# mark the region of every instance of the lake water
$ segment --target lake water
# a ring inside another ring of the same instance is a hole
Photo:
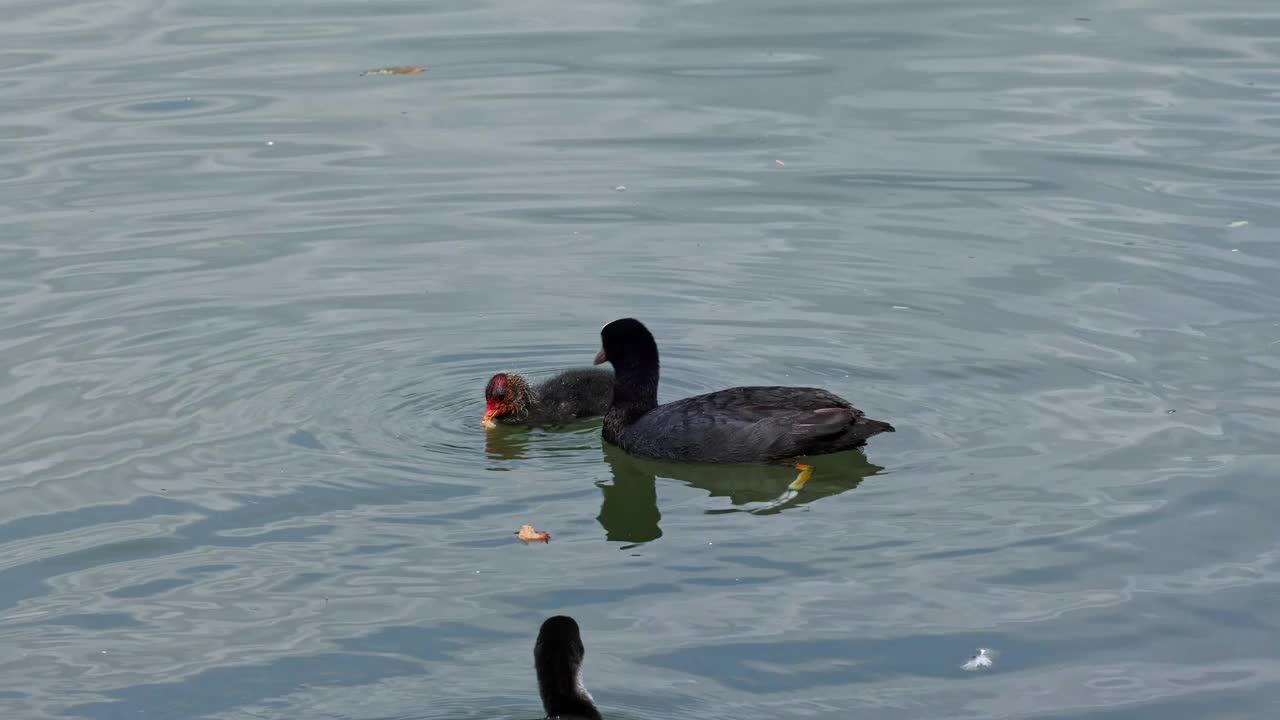
[[[577,617],[588,648],[585,679],[608,718],[642,720],[752,718],[1073,718],[1171,720],[1269,718],[1280,698],[1280,489],[1275,485],[1280,408],[1280,8],[1258,0],[1002,0],[492,1],[5,0],[0,13],[0,717],[22,719],[539,718],[530,650],[540,621],[555,612]],[[657,334],[664,357],[663,400],[740,384],[821,385],[898,427],[860,452],[823,458],[800,496],[770,508],[794,474],[788,468],[708,468],[645,463],[602,446],[596,423],[556,432],[481,429],[483,381],[498,369],[545,373],[591,362],[601,324],[621,316],[641,317]],[[521,546],[511,533],[527,522],[552,533],[550,545]],[[970,674],[959,667],[980,646],[997,652],[993,667]],[[398,64],[426,67],[416,75],[361,75]]]

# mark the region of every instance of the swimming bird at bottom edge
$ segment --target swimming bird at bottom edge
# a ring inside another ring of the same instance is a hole
[[[585,649],[577,622],[571,617],[561,615],[551,617],[544,621],[539,631],[534,650],[535,665],[540,695],[547,720],[603,720],[590,694],[583,685],[581,668],[585,654]]]
[[[603,439],[634,455],[671,461],[705,463],[774,463],[858,448],[876,434],[896,431],[891,424],[866,417],[865,413],[837,395],[815,387],[749,386],[731,388],[658,405],[657,399],[660,365],[656,340],[643,323],[631,317],[608,322],[600,331],[602,348],[595,357],[595,364],[610,363],[614,369],[613,399],[603,418]],[[811,466],[795,463],[802,475],[791,486],[797,490],[808,478]]]

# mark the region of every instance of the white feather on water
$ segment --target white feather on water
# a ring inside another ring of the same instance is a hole
[[[962,665],[962,669],[969,671],[973,671],[991,667],[993,664],[995,654],[990,648],[978,648],[977,653]]]

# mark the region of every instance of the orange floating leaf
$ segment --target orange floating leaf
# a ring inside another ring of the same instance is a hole
[[[518,539],[522,542],[527,544],[531,542],[540,542],[547,543],[551,539],[548,533],[536,530],[533,526],[526,524],[521,526],[520,530],[516,534]]]
[[[397,66],[370,70],[361,73],[362,76],[373,75],[399,75],[416,74],[425,72],[426,68],[419,66]]]

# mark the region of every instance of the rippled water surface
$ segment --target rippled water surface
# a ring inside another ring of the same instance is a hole
[[[588,685],[610,718],[1047,718],[1168,719],[1269,717],[1280,699],[1280,492],[1276,485],[1280,398],[1280,8],[1253,1],[783,0],[487,1],[7,0],[0,9],[0,716],[9,719],[538,718],[530,648],[541,619],[571,613],[585,628]],[[822,458],[806,490],[779,505],[790,469],[689,467],[636,460],[603,445],[592,422],[555,432],[480,429],[483,381],[497,369],[545,373],[591,361],[603,322],[629,314],[646,320],[662,343],[666,400],[736,384],[779,383],[825,386],[899,428],[860,452]],[[522,546],[511,534],[525,522],[552,532],[550,545]],[[993,668],[968,674],[959,667],[980,645],[998,651]],[[392,65],[425,65],[420,75],[360,75]]]

